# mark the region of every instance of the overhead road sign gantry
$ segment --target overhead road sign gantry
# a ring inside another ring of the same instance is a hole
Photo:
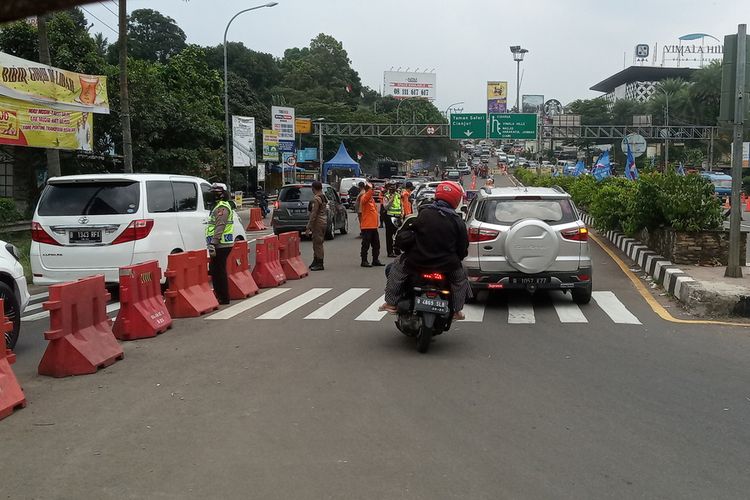
[[[485,139],[487,136],[486,128],[487,128],[487,113],[454,113],[450,115],[450,138],[454,140],[471,139]]]
[[[537,139],[537,115],[532,113],[492,113],[490,116],[490,128],[489,139],[510,139],[533,140]]]

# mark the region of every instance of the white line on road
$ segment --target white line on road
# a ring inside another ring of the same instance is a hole
[[[344,308],[369,290],[369,288],[351,288],[307,316],[303,319],[329,319]]]
[[[206,319],[213,320],[224,320],[232,318],[252,308],[284,293],[290,290],[289,288],[272,288],[274,289],[269,289],[259,294],[244,300],[239,303],[222,310],[212,315],[206,317]]]
[[[49,311],[45,310],[37,313],[25,316],[22,316],[21,321],[24,322],[30,322],[45,318],[49,316]],[[118,311],[121,307],[119,302],[114,303],[106,305],[106,312],[109,314]]]
[[[43,292],[38,294],[32,295],[30,297],[30,301],[32,301],[32,302],[38,299],[45,299],[49,297],[49,293],[47,292]]]
[[[550,295],[553,297],[553,305],[559,318],[562,323],[588,323],[588,321],[578,305],[572,302],[571,299],[561,292],[556,292]]]
[[[363,312],[356,318],[355,317],[355,321],[380,321],[388,313],[384,312],[378,311],[378,307],[384,302],[386,296],[382,295],[374,302]]]
[[[465,315],[465,322],[482,322],[484,317],[485,307],[485,303],[476,303],[474,304],[465,304],[463,311]]]
[[[633,324],[640,325],[641,323],[611,291],[592,291],[592,296],[601,309],[611,318],[613,322],[620,324]]]
[[[280,319],[299,308],[321,296],[331,290],[331,288],[312,288],[304,293],[265,313],[257,318],[262,320],[271,319]]]
[[[517,301],[512,301],[508,303],[508,324],[535,324],[535,319],[533,305],[529,303],[521,303]]]

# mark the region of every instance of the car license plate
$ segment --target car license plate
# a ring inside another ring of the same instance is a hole
[[[546,284],[550,282],[550,279],[547,277],[510,277],[510,283],[512,284],[533,285]]]
[[[300,208],[302,209],[292,209],[290,210],[292,214],[304,214],[308,212],[309,211],[305,208]]]
[[[416,297],[415,304],[415,311],[427,312],[439,314],[447,314],[449,311],[448,301],[437,298]]]
[[[69,238],[69,243],[100,243],[102,240],[102,234],[101,230],[89,230],[85,231],[70,231]]]

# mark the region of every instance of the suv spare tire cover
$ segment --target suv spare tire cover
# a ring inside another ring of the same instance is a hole
[[[557,257],[559,248],[559,240],[555,231],[546,223],[537,219],[524,219],[515,223],[508,232],[505,242],[505,254],[508,261],[515,269],[527,274],[536,274],[547,270]]]

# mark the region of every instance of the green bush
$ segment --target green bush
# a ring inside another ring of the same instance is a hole
[[[12,223],[21,220],[22,216],[17,209],[13,200],[9,198],[0,198],[0,224],[6,223]]]
[[[589,211],[594,219],[596,227],[603,230],[615,230],[620,229],[630,232],[634,231],[634,207],[635,195],[637,188],[636,183],[622,178],[609,178],[602,182],[600,187],[594,192]]]
[[[663,190],[659,198],[659,208],[664,220],[665,224],[679,231],[696,231],[719,228],[722,222],[721,205],[719,200],[714,193],[714,186],[706,179],[696,174],[682,176],[670,173],[663,176]]]

